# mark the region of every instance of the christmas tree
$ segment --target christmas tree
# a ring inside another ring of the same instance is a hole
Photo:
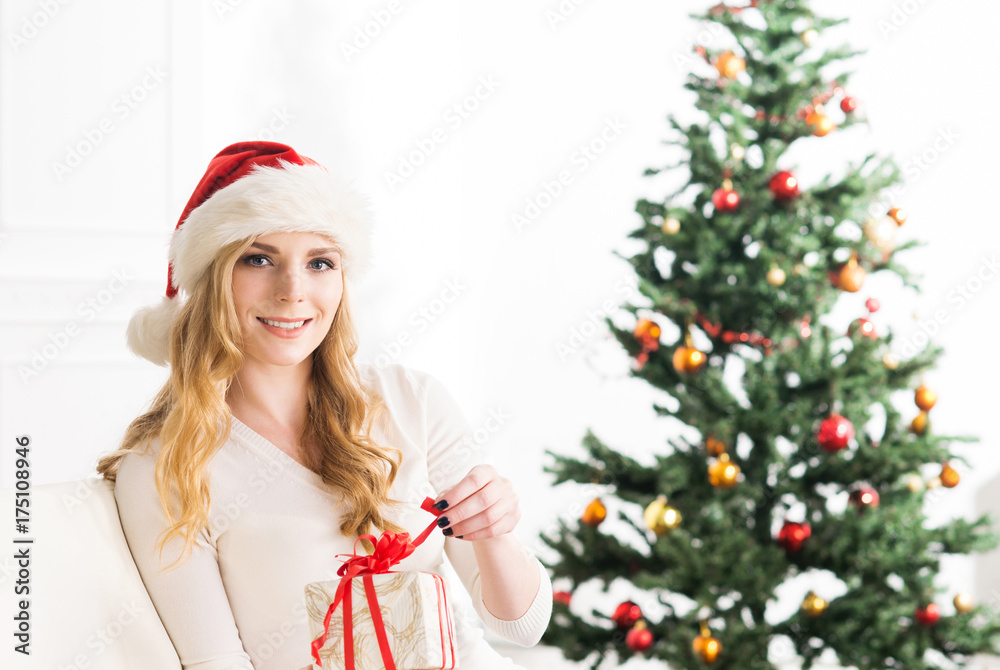
[[[937,397],[920,379],[943,351],[932,343],[910,357],[893,354],[893,332],[877,333],[870,315],[881,307],[873,296],[848,328],[835,329],[823,321],[840,298],[860,292],[871,273],[896,273],[905,287],[920,291],[915,278],[896,258],[917,242],[896,245],[895,234],[906,214],[889,196],[902,177],[894,161],[872,154],[807,188],[800,186],[787,154],[796,141],[832,142],[861,119],[844,71],[830,74],[861,51],[811,48],[822,32],[846,20],[815,16],[806,0],[758,1],[744,8],[718,4],[696,18],[713,26],[710,48],[694,49],[707,76],[691,75],[686,83],[708,121],[684,125],[667,117],[686,159],[677,165],[646,170],[646,176],[686,166],[689,183],[661,200],[640,199],[635,208],[642,221],[630,235],[642,249],[629,257],[646,303],[623,306],[635,328],[607,327],[633,360],[631,373],[674,399],[652,407],[660,417],[673,417],[696,430],[701,439],[670,438],[644,462],[618,452],[587,430],[582,460],[549,452],[556,481],[603,485],[578,522],[561,522],[541,539],[559,555],[548,563],[558,590],[553,621],[543,640],[574,660],[625,660],[635,656],[665,660],[670,668],[773,668],[776,650],[801,657],[805,669],[832,652],[843,666],[914,670],[964,664],[972,654],[992,651],[1000,622],[966,594],[947,594],[935,582],[942,555],[987,550],[998,541],[986,517],[930,527],[923,510],[926,496],[959,484],[952,444],[975,438],[934,434],[928,417]],[[600,609],[575,597],[579,585],[598,582],[602,589],[623,578],[645,594],[645,608],[632,600]],[[812,584],[816,585],[787,617],[766,616],[780,586],[794,579]],[[890,400],[901,391],[912,394],[916,407],[902,413]],[[736,384],[723,378],[729,368],[741,374]],[[669,345],[660,334],[680,333]]]

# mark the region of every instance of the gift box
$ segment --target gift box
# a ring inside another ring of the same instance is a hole
[[[358,539],[368,539],[374,547],[372,554],[344,554],[344,563],[338,571],[339,580],[309,583],[304,589],[311,634],[314,638],[311,647],[316,664],[328,670],[441,670],[457,668],[455,631],[445,580],[435,573],[406,571],[395,572],[390,569],[419,546],[436,526],[436,519],[412,542],[407,533],[384,532],[378,539],[370,535],[363,535]],[[432,499],[426,498],[421,507],[437,516]]]
[[[330,619],[323,646],[319,650],[322,667],[336,670],[350,668],[345,657],[349,636],[345,635],[344,614],[350,609],[354,667],[358,670],[379,670],[390,666],[383,660],[378,631],[381,627],[396,670],[418,670],[456,668],[454,630],[452,617],[448,605],[445,582],[440,575],[424,572],[391,572],[352,578],[350,588],[351,598],[345,597]],[[304,588],[312,638],[318,638],[324,631],[324,621],[330,606],[335,601],[340,580],[310,583]]]

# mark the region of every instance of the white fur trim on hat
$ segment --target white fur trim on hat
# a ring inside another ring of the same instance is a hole
[[[168,258],[173,267],[173,286],[179,290],[189,290],[207,268],[220,248],[227,244],[250,237],[278,232],[313,232],[328,236],[341,247],[344,273],[353,283],[361,279],[370,270],[372,216],[365,198],[341,175],[317,165],[298,165],[280,161],[282,168],[257,166],[250,173],[217,192],[192,211],[172,237]]]
[[[251,172],[216,192],[193,210],[172,235],[168,256],[172,269],[172,285],[179,292],[172,298],[164,297],[159,304],[141,308],[134,313],[127,326],[127,344],[138,355],[160,366],[169,365],[169,340],[171,328],[180,309],[182,299],[200,279],[220,248],[232,242],[276,232],[312,232],[327,236],[339,246],[345,281],[353,285],[368,273],[371,265],[371,238],[373,217],[366,198],[352,187],[344,176],[315,164],[299,165],[279,160],[281,167],[256,166]]]

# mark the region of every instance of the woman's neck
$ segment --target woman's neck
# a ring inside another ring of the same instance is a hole
[[[235,377],[227,394],[226,400],[234,416],[248,425],[264,423],[299,435],[305,423],[307,412],[307,386],[311,371],[311,359],[301,365],[290,367],[260,366],[245,364]]]

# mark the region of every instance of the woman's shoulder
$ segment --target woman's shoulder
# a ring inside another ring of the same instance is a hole
[[[383,392],[395,395],[403,393],[409,396],[421,396],[429,385],[437,380],[430,372],[397,363],[393,363],[381,366],[369,361],[357,362],[358,374],[367,385]]]

